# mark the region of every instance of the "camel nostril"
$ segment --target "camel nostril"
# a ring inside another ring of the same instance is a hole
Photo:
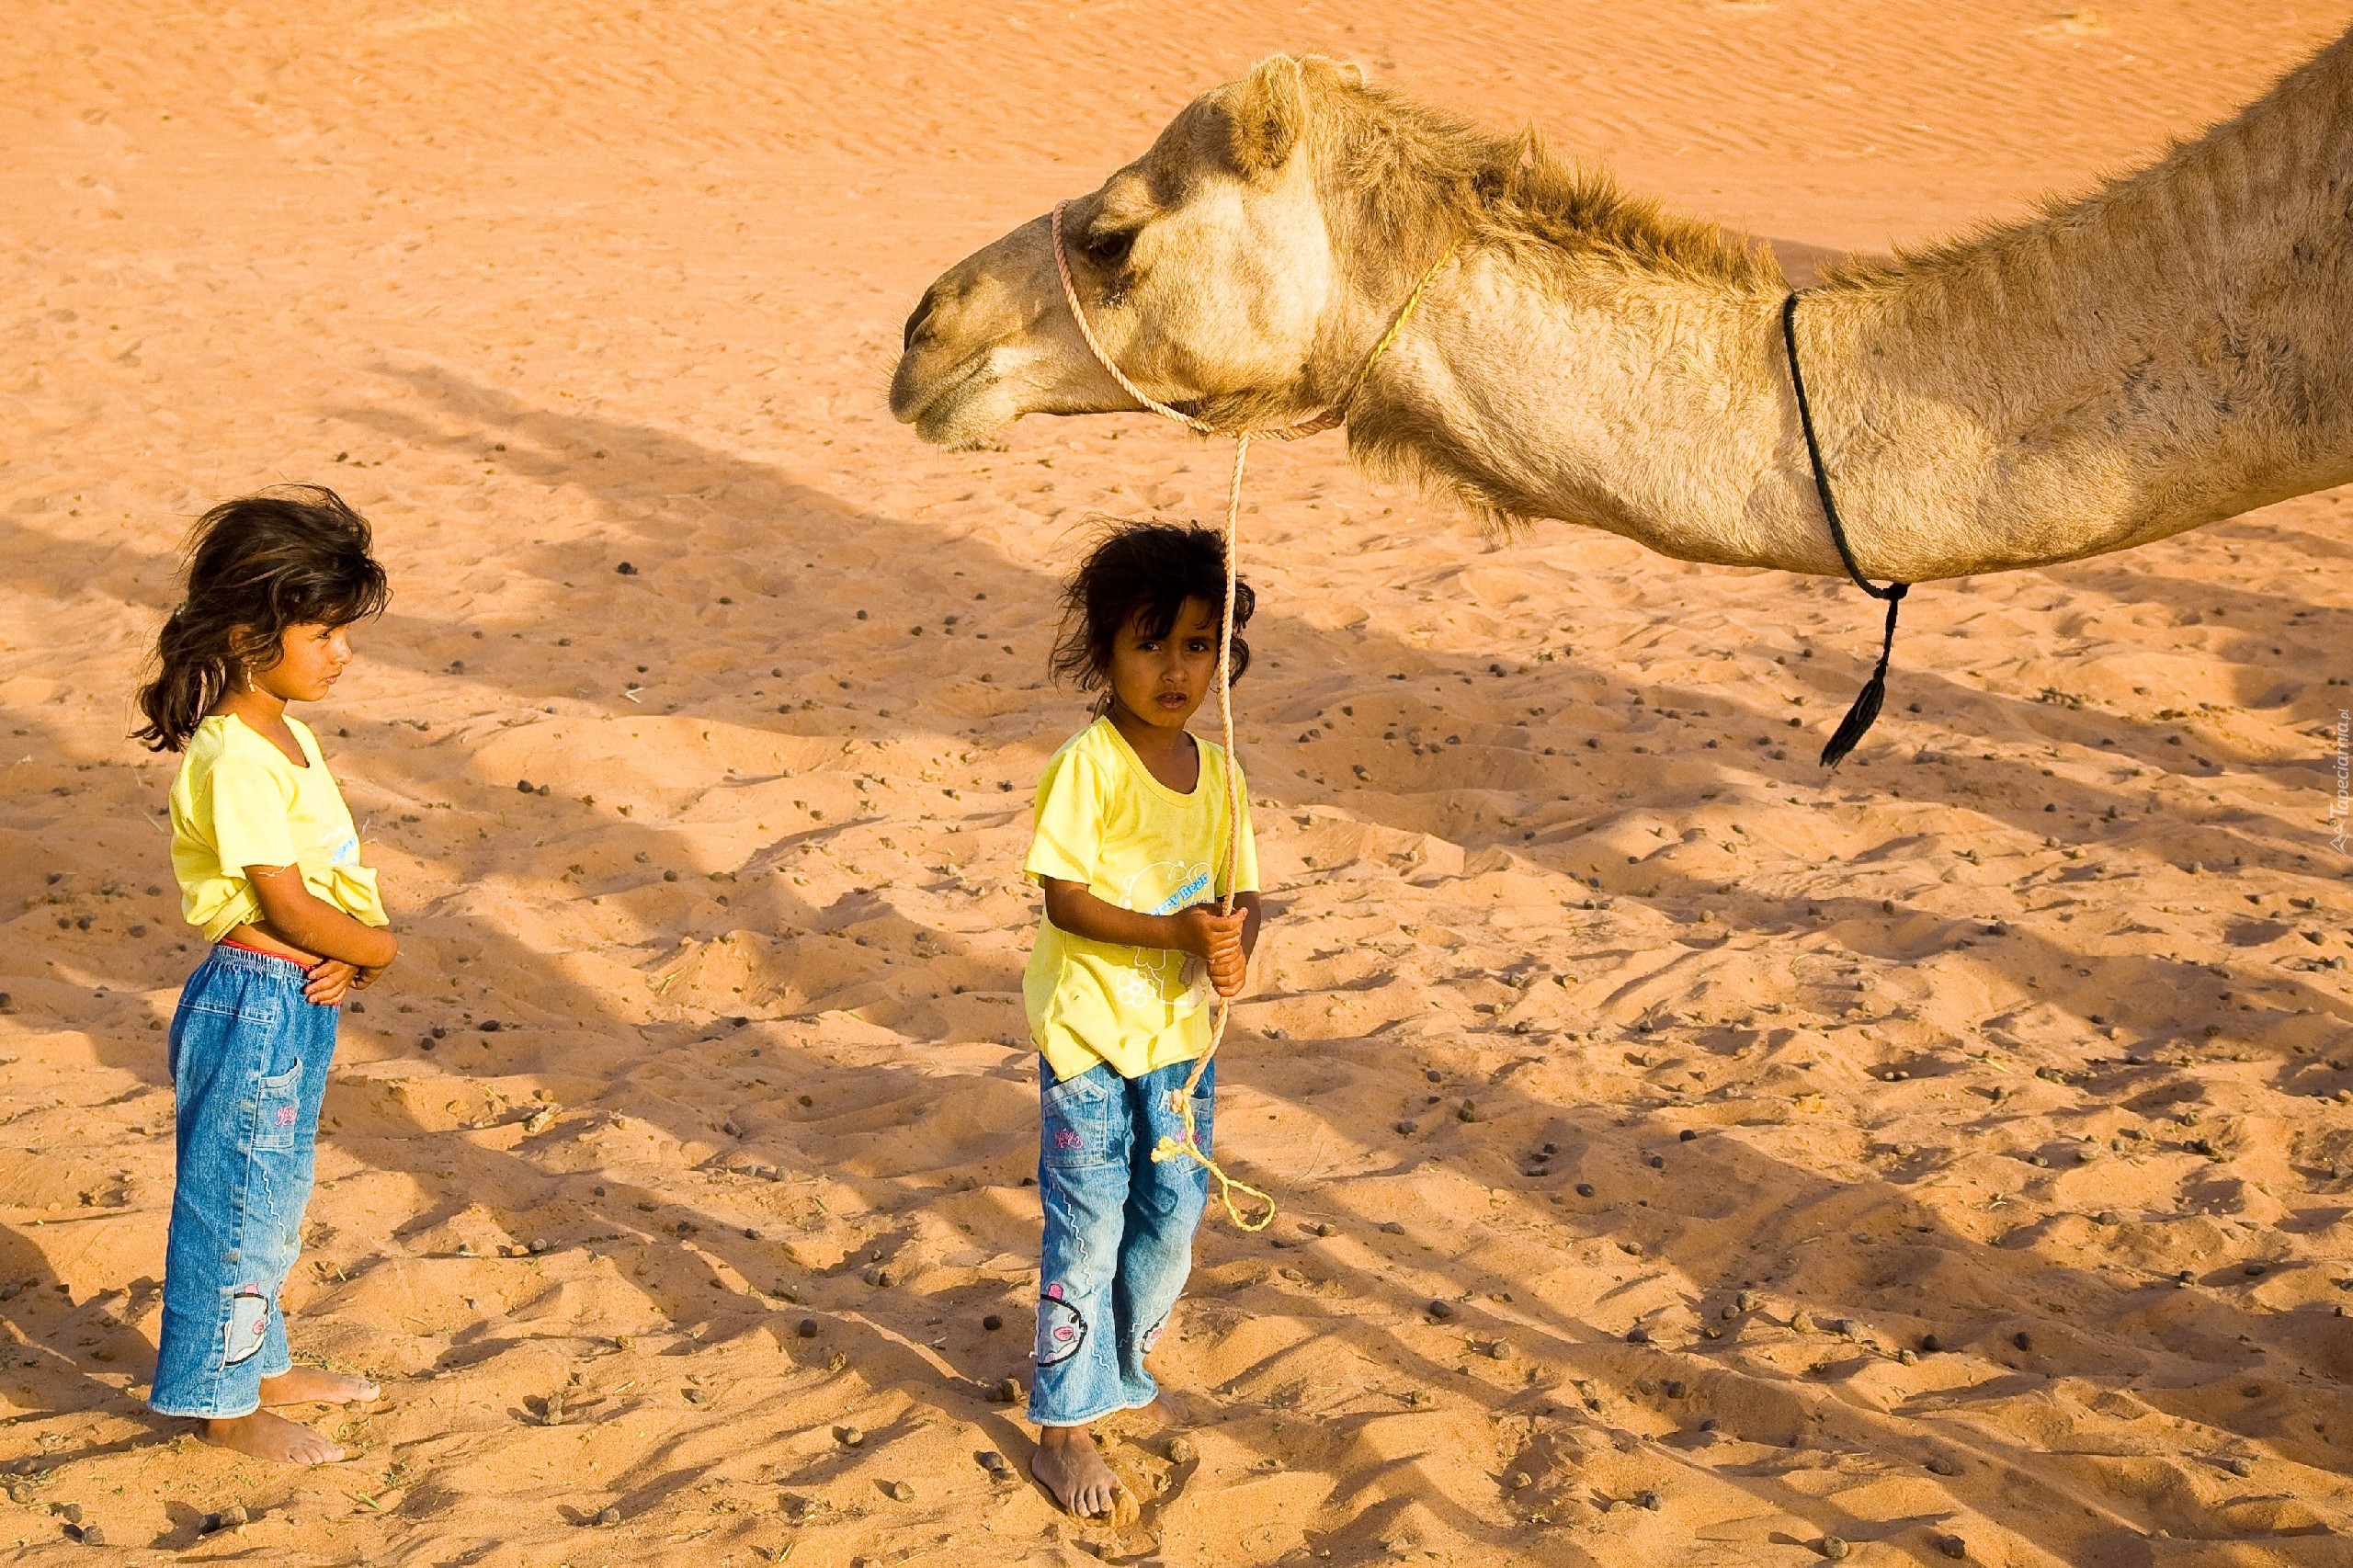
[[[929,318],[935,304],[935,294],[927,290],[907,319],[903,334],[903,352],[911,349],[917,335]]]

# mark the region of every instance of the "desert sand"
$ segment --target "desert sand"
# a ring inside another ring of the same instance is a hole
[[[1086,711],[1042,678],[1056,583],[1090,514],[1216,515],[1225,452],[1140,416],[1025,424],[983,456],[923,449],[881,407],[902,317],[938,269],[1138,152],[1180,103],[1273,50],[1324,50],[1501,129],[1527,120],[1641,188],[1807,256],[1927,240],[2115,172],[2226,113],[2353,18],[2346,6],[1784,0],[849,6],[38,2],[0,40],[0,1539],[15,1561],[327,1564],[1162,1563],[1806,1564],[1837,1536],[1858,1563],[2256,1565],[2353,1563],[2353,867],[2333,813],[2353,634],[2347,498],[2318,494],[2126,556],[1921,589],[1906,611],[1887,718],[1836,776],[1812,758],[1873,657],[1879,612],[1845,585],[1679,565],[1558,524],[1497,545],[1447,508],[1347,470],[1336,436],[1258,454],[1245,539],[1263,609],[1239,706],[1275,919],[1222,1066],[1221,1151],[1284,1209],[1263,1237],[1212,1219],[1164,1371],[1203,1417],[1184,1437],[1115,1420],[1106,1447],[1151,1504],[1132,1532],[1075,1523],[976,1456],[1027,1466],[1030,1433],[991,1388],[1026,1372],[1036,1233],[1033,1073],[1017,990],[1037,904],[1017,872],[1038,766]],[[160,817],[172,767],[127,742],[130,695],[195,512],[278,479],[332,483],[373,518],[398,594],[318,726],[407,939],[402,962],[348,1017],[291,1314],[298,1354],[385,1379],[382,1403],[324,1422],[358,1457],[312,1472],[241,1461],[144,1413],[173,1164],[162,1029],[196,949],[176,914]]]

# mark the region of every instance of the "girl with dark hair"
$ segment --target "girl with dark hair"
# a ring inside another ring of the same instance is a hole
[[[1087,1425],[1111,1413],[1161,1403],[1144,1359],[1161,1335],[1189,1274],[1191,1239],[1206,1203],[1207,1173],[1194,1158],[1154,1159],[1161,1138],[1184,1138],[1180,1091],[1210,1043],[1212,994],[1232,997],[1243,988],[1261,915],[1246,790],[1235,772],[1229,820],[1228,756],[1185,728],[1215,681],[1226,590],[1223,540],[1200,526],[1115,524],[1070,581],[1052,669],[1082,688],[1101,693],[1095,719],[1050,759],[1036,795],[1034,836],[1024,869],[1042,886],[1046,912],[1024,982],[1028,1017],[1042,1059],[1040,1180],[1044,1222],[1031,1418],[1042,1426],[1032,1471],[1072,1514],[1120,1517],[1131,1505],[1093,1444]],[[1192,1111],[1200,1151],[1211,1149],[1214,1061],[1193,1090]],[[1236,585],[1233,616],[1238,632],[1256,608],[1250,587]],[[1233,676],[1247,668],[1247,642],[1233,641]],[[1233,914],[1218,912],[1230,888]]]
[[[294,1262],[313,1172],[315,1133],[344,995],[371,983],[397,954],[372,871],[360,864],[354,822],[310,729],[286,712],[289,702],[324,700],[353,656],[347,628],[381,611],[389,591],[365,521],[328,489],[301,485],[225,503],[208,511],[192,530],[185,597],[161,630],[155,676],[137,695],[147,722],[137,733],[152,749],[184,755],[170,797],[172,855],[187,919],[214,945],[184,986],[167,1040],[176,1093],[176,1185],[167,1244],[161,1344],[149,1404],[160,1414],[200,1418],[208,1440],[261,1458],[303,1464],[343,1459],[339,1446],[264,1406],[373,1400],[379,1390],[368,1380],[293,1365],[277,1296]]]

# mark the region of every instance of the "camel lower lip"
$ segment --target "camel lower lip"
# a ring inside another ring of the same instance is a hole
[[[894,406],[894,414],[901,423],[915,425],[936,422],[929,418],[942,404],[987,372],[986,354],[981,353],[970,357],[942,378],[920,402],[903,410]]]

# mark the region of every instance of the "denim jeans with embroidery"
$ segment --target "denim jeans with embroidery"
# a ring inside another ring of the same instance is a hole
[[[1111,1413],[1150,1404],[1158,1391],[1143,1362],[1164,1329],[1189,1273],[1192,1239],[1205,1206],[1209,1178],[1199,1163],[1184,1156],[1154,1164],[1150,1154],[1162,1135],[1182,1138],[1182,1118],[1170,1103],[1194,1065],[1183,1061],[1131,1080],[1103,1063],[1061,1082],[1041,1063],[1041,1132],[1039,1176],[1044,1216],[1040,1304],[1029,1417],[1041,1426],[1080,1426]],[[1211,1149],[1214,1063],[1194,1090],[1193,1108],[1201,1148]]]
[[[299,1252],[301,1221],[313,1186],[316,1128],[335,1041],[339,1009],[304,999],[305,970],[293,960],[218,946],[185,983],[169,1036],[169,1066],[176,1090],[176,1167],[166,1255],[161,1344],[149,1405],[165,1415],[237,1417],[258,1408],[260,1381],[288,1372],[292,1363],[277,1297]]]

